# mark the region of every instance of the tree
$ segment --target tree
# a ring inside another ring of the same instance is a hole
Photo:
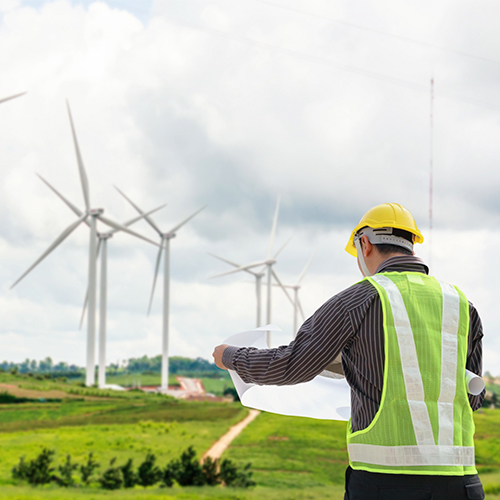
[[[102,488],[109,490],[113,490],[121,488],[123,481],[122,473],[120,468],[113,465],[116,461],[116,457],[110,460],[110,465],[98,480]]]
[[[62,465],[58,466],[58,471],[59,469],[60,476],[54,476],[54,480],[61,486],[66,487],[72,487],[75,483],[73,476],[73,472],[78,468],[78,464],[72,463],[71,461],[71,457],[68,453],[65,463]]]
[[[87,487],[89,484],[92,476],[95,470],[100,467],[100,464],[95,461],[92,454],[94,453],[90,452],[87,458],[87,463],[80,465],[80,472],[82,481]]]
[[[38,485],[50,483],[54,479],[53,470],[55,469],[51,466],[55,452],[56,451],[44,448],[40,454],[34,459],[26,463],[23,456],[21,458],[19,464],[12,469],[13,478],[24,480],[33,485]]]
[[[247,488],[256,484],[251,478],[253,473],[250,471],[251,463],[247,463],[242,470],[239,470],[235,463],[228,459],[224,459],[221,464],[220,469],[220,478],[226,486],[235,487]]]
[[[129,459],[124,465],[120,467],[122,474],[123,480],[123,484],[124,488],[131,488],[136,485],[138,481],[138,477],[134,470],[132,466],[133,460]]]
[[[210,486],[214,486],[220,483],[220,474],[218,473],[219,465],[217,459],[213,460],[212,457],[207,457],[203,462],[201,467],[203,475],[205,479],[205,484]]]
[[[155,465],[156,460],[156,456],[152,453],[147,453],[146,457],[143,463],[139,466],[137,474],[137,483],[144,487],[153,485],[160,481],[162,477],[162,472],[160,468]]]
[[[201,486],[205,484],[205,478],[202,472],[201,466],[196,458],[196,453],[193,447],[191,445],[187,450],[182,453],[180,459],[171,461],[167,466],[175,480],[182,486]]]

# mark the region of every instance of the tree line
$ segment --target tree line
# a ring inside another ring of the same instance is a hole
[[[85,369],[76,365],[63,362],[55,364],[49,356],[40,361],[27,359],[20,363],[4,361],[0,364],[0,370],[4,372],[27,374],[27,373],[40,374],[50,374],[69,377],[67,378],[79,377],[85,373]],[[124,360],[123,364],[110,364],[107,368],[108,374],[117,374],[142,373],[146,372],[157,373],[161,373],[161,355],[151,357],[145,356]],[[194,359],[178,356],[169,357],[169,373],[180,374],[202,373],[206,375],[217,375],[220,371],[216,365],[200,357]]]

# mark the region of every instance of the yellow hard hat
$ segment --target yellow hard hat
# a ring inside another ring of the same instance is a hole
[[[396,203],[385,203],[374,207],[365,213],[358,224],[352,232],[348,243],[345,249],[351,255],[357,257],[357,252],[354,243],[354,239],[357,232],[362,228],[367,226],[374,229],[389,227],[404,230],[414,235],[414,243],[422,243],[424,239],[416,224],[415,220],[409,211],[402,206]]]

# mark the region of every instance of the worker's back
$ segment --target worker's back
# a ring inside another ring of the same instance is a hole
[[[475,474],[473,441],[474,425],[466,391],[465,372],[469,323],[469,305],[467,299],[457,288],[420,273],[384,273],[367,278],[379,292],[383,313],[385,355],[384,384],[380,408],[369,427],[357,432],[348,431],[348,447],[352,468],[375,472],[405,474],[464,475]]]

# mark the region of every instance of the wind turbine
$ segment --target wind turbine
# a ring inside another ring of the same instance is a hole
[[[129,198],[119,189],[115,186],[119,193],[136,209],[139,214],[144,215],[144,219],[148,222],[159,235],[161,242],[156,261],[155,272],[148,311],[150,313],[163,250],[165,251],[164,262],[163,305],[162,351],[161,391],[168,391],[169,359],[168,361],[169,320],[170,290],[170,240],[175,237],[178,230],[205,208],[205,206],[199,209],[167,232],[162,232],[150,216],[146,214]]]
[[[272,254],[278,218],[280,201],[280,197],[278,197],[277,203],[275,211],[268,250],[266,260],[250,263],[246,265],[240,266],[225,259],[220,259],[236,267],[235,269],[213,276],[214,278],[236,273],[242,271],[249,271],[256,267],[267,269],[267,297],[266,324],[271,324],[272,300],[272,279],[273,277],[292,303],[294,303],[274,270],[273,265],[277,262],[276,259],[279,254],[285,247],[289,243],[290,239],[273,255]],[[259,290],[257,294],[258,298],[258,311],[260,308],[260,279],[266,274],[262,270],[255,273],[261,275],[257,285]],[[271,339],[271,331],[266,331],[266,342],[270,347]]]
[[[294,292],[294,298],[292,302],[294,308],[293,333],[294,337],[296,336],[298,329],[298,318],[299,310],[304,322],[305,318],[302,306],[299,299],[299,291],[301,287],[300,284],[306,273],[317,251],[316,249],[313,254],[302,271],[297,281],[294,285],[283,285],[283,288],[288,289],[292,289]]]
[[[88,273],[88,313],[87,336],[86,369],[86,386],[92,386],[95,382],[95,326],[96,304],[96,286],[97,220],[112,228],[121,230],[156,245],[156,243],[118,223],[104,216],[102,207],[94,209],[90,207],[90,196],[88,182],[76,135],[69,104],[67,106],[80,177],[85,205],[85,211],[82,211],[68,200],[64,201],[79,218],[67,227],[46,250],[20,277],[11,287],[11,289],[15,286],[55,249],[83,222],[90,226],[89,262]]]
[[[99,311],[99,342],[98,377],[98,386],[103,389],[106,385],[106,336],[107,332],[106,328],[107,318],[107,241],[117,232],[121,230],[116,228],[106,232],[97,232],[98,241],[96,258],[98,258],[100,253],[101,262],[100,279],[100,292],[99,296],[100,300]],[[164,204],[144,214],[134,218],[122,224],[127,227],[141,219],[143,219],[145,215],[149,215],[164,207]],[[82,325],[85,313],[88,297],[88,292],[87,290],[80,326]]]
[[[17,94],[9,97],[0,99],[0,104],[2,103],[10,100],[22,96],[26,94],[26,92],[22,92],[22,93]]]
[[[99,311],[99,334],[98,387],[105,387],[106,367],[106,331],[107,309],[107,241],[116,233],[122,229],[115,228],[105,232],[97,231],[97,235],[98,241],[96,253],[96,259],[98,258],[102,247],[101,261],[100,284],[100,292],[99,296],[100,300]],[[46,180],[42,176],[38,174],[37,175],[72,211],[74,207],[71,202]],[[88,300],[88,290],[87,288],[80,324],[80,328],[82,327]],[[122,224],[127,227],[144,218],[144,215],[140,215]],[[164,204],[146,213],[147,216],[164,207]]]
[[[261,309],[262,295],[261,291],[262,287],[262,279],[265,275],[265,273],[262,269],[260,272],[255,272],[250,269],[246,269],[243,271],[251,274],[255,277],[256,293],[257,310],[256,311],[256,326],[257,328],[261,326]],[[236,268],[242,267],[242,265],[229,260],[211,253],[208,254],[211,256],[229,264],[230,265]]]

